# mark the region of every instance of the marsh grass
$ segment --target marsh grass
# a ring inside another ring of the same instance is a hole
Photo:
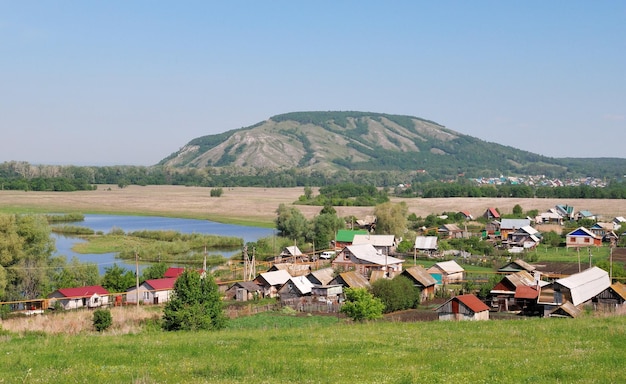
[[[585,317],[575,319],[536,319],[478,322],[425,322],[409,323],[387,322],[356,323],[317,317],[263,314],[251,317],[228,329],[216,332],[172,332],[146,331],[121,335],[82,333],[73,336],[35,332],[5,336],[0,362],[3,380],[7,382],[21,382],[27,374],[30,382],[147,382],[200,382],[223,383],[244,382],[267,383],[339,383],[343,382],[374,383],[448,383],[461,382],[484,383],[503,382],[520,383],[555,382],[582,383],[610,383],[623,381],[622,364],[626,354],[626,317]]]

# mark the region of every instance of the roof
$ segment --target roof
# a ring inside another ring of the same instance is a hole
[[[85,287],[67,288],[63,288],[56,290],[61,294],[66,297],[71,298],[77,298],[90,297],[95,294],[102,295],[109,295],[109,293],[106,289],[101,286],[83,286]]]
[[[375,246],[384,247],[389,247],[394,246],[395,242],[395,235],[373,235],[369,234],[355,234],[353,238],[352,245],[365,244],[371,244]]]
[[[337,242],[348,243],[352,243],[353,239],[356,234],[366,234],[369,232],[365,230],[338,230],[336,236],[336,240]]]
[[[321,285],[327,285],[334,277],[334,270],[331,268],[326,268],[314,271],[313,271],[308,274],[307,277],[312,276],[317,280],[323,284]]]
[[[333,281],[338,280],[343,281],[346,286],[352,288],[366,288],[370,286],[368,280],[361,274],[354,271],[350,271],[339,274]]]
[[[249,292],[253,292],[260,291],[262,288],[257,284],[251,281],[245,281],[241,282],[237,282],[230,287],[237,286],[246,290]]]
[[[439,227],[438,231],[457,232],[462,232],[462,229],[457,226],[459,225],[453,224],[444,224]]]
[[[143,283],[149,285],[152,289],[157,290],[170,290],[174,288],[175,281],[178,279],[174,277],[175,278],[171,278],[153,279],[147,280]]]
[[[522,228],[528,226],[530,226],[530,220],[526,219],[501,219],[501,223],[500,228],[503,229],[517,229]]]
[[[464,272],[464,270],[456,261],[452,260],[449,261],[439,262],[433,265],[433,267],[436,267],[449,274],[451,273],[455,273]]]
[[[290,281],[294,286],[300,293],[304,295],[306,294],[310,294],[312,289],[313,285],[306,277],[302,276],[297,276],[299,277],[293,277],[288,280],[285,284],[288,284]]]
[[[424,287],[432,286],[437,284],[437,281],[428,273],[424,267],[418,265],[407,268],[403,273],[403,274],[407,275],[414,280]]]
[[[566,236],[577,236],[590,237],[598,239],[600,239],[600,237],[599,237],[586,228],[584,227],[580,227],[568,233]]]
[[[582,210],[580,211],[579,212],[580,216],[587,217],[591,217],[595,215],[590,211],[586,210]]]
[[[626,300],[626,285],[623,284],[619,282],[615,282],[617,283],[612,284],[610,288],[618,295],[623,299]]]
[[[303,255],[302,253],[297,246],[293,245],[295,246],[289,246],[284,248],[283,252],[281,252],[281,255],[285,255],[298,256]]]
[[[379,270],[373,270],[375,271],[371,271],[370,278],[369,277],[370,284],[380,279],[385,279],[386,275],[385,276],[385,271]]]
[[[351,245],[346,247],[352,255],[356,258],[369,264],[385,265],[396,264],[400,264],[404,262],[404,260],[399,259],[379,253],[377,249],[371,244],[359,244],[357,245]]]
[[[460,295],[452,298],[448,300],[442,305],[434,310],[437,311],[451,301],[456,301],[460,302],[473,312],[476,313],[485,311],[489,311],[489,307],[474,295],[470,294],[466,294],[464,295]]]
[[[179,276],[184,272],[185,268],[175,267],[169,267],[164,274],[164,278],[174,278]]]
[[[535,288],[531,286],[521,285],[516,287],[514,298],[517,299],[525,299],[534,300],[538,299],[539,291]]]
[[[531,265],[524,261],[520,259],[517,259],[513,261],[498,269],[498,272],[516,272],[522,270],[524,270],[530,272],[534,271],[536,268],[535,266]]]
[[[278,270],[274,271],[262,273],[261,272],[259,276],[268,284],[272,286],[281,285],[288,281],[292,277],[287,271],[283,270]]]
[[[560,285],[569,289],[571,295],[572,303],[576,306],[589,300],[611,286],[610,279],[607,272],[600,268],[596,267],[593,267],[579,273],[555,281],[555,285]]]
[[[311,267],[307,264],[282,263],[274,263],[267,272],[278,270],[284,270],[288,272],[292,276],[299,276],[309,274]]]
[[[499,218],[500,216],[500,215],[495,208],[488,208],[486,212],[487,215],[488,213],[491,217],[495,218]]]
[[[437,244],[438,240],[438,236],[417,236],[415,240],[415,243],[414,247],[415,249],[426,250],[436,250],[438,246]]]
[[[566,300],[566,302],[555,308],[549,312],[548,311],[548,316],[553,317],[570,317],[574,318],[578,316],[582,311],[570,302]]]

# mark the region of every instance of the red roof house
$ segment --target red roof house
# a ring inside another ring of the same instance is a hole
[[[140,285],[138,290],[134,287],[128,289],[126,295],[126,303],[137,303],[137,299],[139,298],[140,303],[147,304],[159,304],[168,302],[173,292],[175,282],[177,278],[164,278],[160,279],[153,279],[147,280]]]
[[[450,299],[434,310],[438,312],[439,320],[489,320],[489,307],[474,295],[470,294],[456,296]]]
[[[49,306],[54,306],[56,301],[65,309],[74,309],[82,307],[94,308],[108,305],[109,301],[109,292],[101,286],[83,286],[85,287],[67,288],[62,288],[55,291],[48,296],[49,300]]]

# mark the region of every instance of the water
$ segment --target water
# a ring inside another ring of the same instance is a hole
[[[244,243],[256,241],[260,238],[274,235],[274,229],[225,224],[203,220],[160,217],[129,216],[113,215],[86,214],[82,222],[69,223],[70,225],[87,227],[97,232],[109,233],[113,229],[120,229],[126,232],[145,230],[171,230],[183,233],[196,233],[238,237],[243,238]],[[52,234],[56,241],[56,256],[62,255],[66,257],[68,261],[75,257],[82,262],[87,262],[97,264],[101,275],[105,273],[105,268],[110,267],[114,264],[133,271],[135,270],[135,264],[126,262],[115,258],[116,253],[98,254],[81,254],[71,251],[72,245],[85,241],[78,238]],[[215,254],[229,257],[241,251],[225,251],[216,250],[208,251],[209,255]],[[139,267],[140,271],[148,265],[142,263]]]

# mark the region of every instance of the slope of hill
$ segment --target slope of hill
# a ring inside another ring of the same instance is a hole
[[[498,173],[509,174],[544,174],[550,176],[585,176],[586,168],[598,169],[579,159],[556,159],[485,141],[451,130],[434,122],[416,117],[364,112],[295,112],[275,116],[252,126],[217,134],[200,137],[192,140],[177,152],[162,160],[159,164],[177,168],[194,168],[219,167],[275,170],[296,168],[314,171],[395,171],[425,173],[437,178],[444,177],[454,177],[460,174],[467,176],[486,176]],[[616,175],[623,171],[626,160],[621,158],[605,162]]]

